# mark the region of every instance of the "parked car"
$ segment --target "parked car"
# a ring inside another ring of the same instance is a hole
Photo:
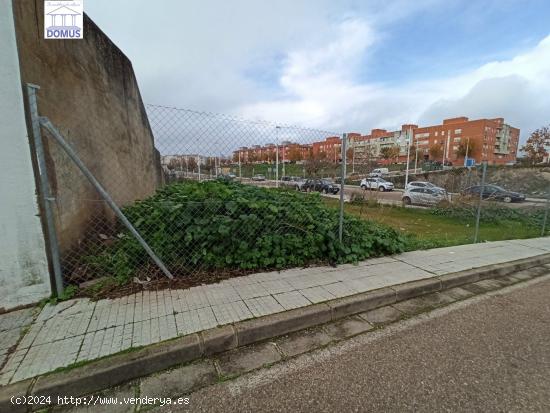
[[[387,191],[393,191],[394,187],[394,184],[381,178],[377,177],[378,178],[365,178],[361,181],[360,185],[362,189],[377,190],[382,192]]]
[[[337,194],[339,190],[339,187],[331,181],[326,179],[309,179],[302,185],[302,189],[308,192],[313,191],[321,192],[327,194]]]
[[[514,202],[520,202],[525,201],[525,195],[520,193],[509,191],[501,187],[494,185],[489,184],[484,186],[482,191],[481,185],[477,185],[473,186],[467,188],[462,191],[462,195],[472,197],[479,197],[480,193],[482,194],[482,198],[488,200],[493,200],[502,201],[507,203]]]
[[[294,183],[294,187],[297,191],[301,191],[305,190],[304,187],[307,181],[305,178],[297,178],[296,182],[295,180]]]
[[[295,188],[296,184],[296,182],[300,179],[299,177],[291,176],[283,176],[281,179],[280,184],[281,186],[291,188]]]
[[[431,206],[436,205],[442,202],[447,200],[447,195],[443,192],[436,189],[423,187],[411,187],[408,189],[406,189],[403,195],[402,200],[405,205],[418,205]]]
[[[252,177],[253,182],[254,181],[265,181],[266,179],[265,175],[257,174]]]
[[[231,179],[235,179],[236,178],[236,174],[230,172],[230,173],[227,174],[227,177]]]
[[[437,190],[444,193],[447,191],[443,188],[437,186],[429,182],[423,181],[413,181],[411,182],[410,182],[406,185],[405,190],[406,190],[418,187],[419,188],[427,188]]]
[[[230,176],[233,174],[220,174],[217,179],[223,181],[232,181],[234,178],[234,176]]]
[[[389,169],[387,168],[376,168],[378,169],[374,169],[369,175],[369,177],[373,177],[373,178],[377,177],[381,177],[389,175]]]

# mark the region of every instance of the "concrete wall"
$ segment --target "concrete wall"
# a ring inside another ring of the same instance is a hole
[[[43,0],[19,0],[13,4],[23,81],[39,85],[38,106],[41,115],[49,117],[71,143],[83,161],[112,195],[118,203],[123,205],[150,196],[160,184],[162,179],[159,155],[154,146],[153,138],[131,62],[103,32],[86,16],[84,20],[84,40],[43,40]],[[100,231],[105,220],[112,219],[112,215],[93,189],[51,139],[47,139],[46,145],[47,159],[53,194],[56,198],[55,214],[57,222],[61,252],[65,255],[89,240],[90,234]]]
[[[35,302],[50,295],[50,283],[43,236],[38,211],[36,192],[27,132],[17,50],[12,11],[11,0],[0,0],[0,174],[1,199],[0,204],[0,311]]]

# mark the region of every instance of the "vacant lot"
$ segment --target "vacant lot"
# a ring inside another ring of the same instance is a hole
[[[475,219],[460,219],[452,217],[435,215],[431,209],[408,208],[381,205],[373,206],[350,204],[346,203],[345,211],[366,220],[371,220],[388,225],[404,233],[411,241],[408,246],[409,250],[466,244],[473,242],[475,223]],[[519,219],[505,219],[488,222],[480,222],[479,241],[492,241],[522,238],[540,237],[541,227],[525,219]],[[325,202],[334,207],[338,206],[338,200],[328,199]]]

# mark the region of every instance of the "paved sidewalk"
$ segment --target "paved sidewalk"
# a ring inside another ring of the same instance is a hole
[[[230,279],[219,283],[182,290],[147,291],[116,299],[109,299],[93,302],[87,299],[70,300],[53,306],[47,304],[35,318],[33,310],[23,310],[0,316],[0,379],[0,385],[16,382],[83,361],[95,359],[135,347],[143,346],[242,320],[258,317],[381,288],[474,268],[532,257],[550,252],[550,237],[525,240],[514,240],[410,252],[390,257],[370,259],[357,265],[343,265],[336,268],[320,267],[263,273]]]

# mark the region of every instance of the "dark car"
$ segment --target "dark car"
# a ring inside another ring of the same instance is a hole
[[[507,203],[514,202],[521,202],[525,200],[525,195],[520,193],[508,191],[503,188],[496,185],[485,185],[482,191],[482,187],[479,185],[469,187],[462,191],[462,195],[472,197],[479,197],[480,193],[482,192],[482,197],[484,199],[489,200],[493,200],[502,201]]]
[[[302,189],[308,192],[313,191],[321,192],[327,194],[337,194],[339,190],[339,187],[331,181],[324,179],[309,179],[302,185]]]

